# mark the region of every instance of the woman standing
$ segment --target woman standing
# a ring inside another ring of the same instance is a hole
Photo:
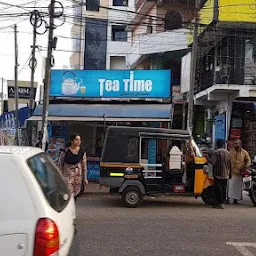
[[[81,137],[77,134],[70,136],[70,143],[64,152],[60,155],[59,162],[59,166],[62,172],[62,173],[66,180],[70,190],[73,195],[75,196],[75,200],[81,189],[82,181],[82,176],[84,173],[84,181],[86,186],[88,184],[87,175],[87,166],[86,155],[85,151],[81,148],[80,149],[81,141]]]

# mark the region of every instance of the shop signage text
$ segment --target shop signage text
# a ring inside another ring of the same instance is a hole
[[[29,87],[18,87],[18,97],[24,99],[29,99],[30,97],[30,92],[31,88]],[[8,97],[11,98],[15,98],[15,87],[13,86],[8,86]],[[35,96],[36,92],[36,88],[33,88],[33,99]]]
[[[130,94],[133,92],[141,93],[141,94],[145,93],[149,93],[151,92],[153,88],[153,84],[152,80],[138,80],[134,79],[134,71],[130,71],[130,75],[129,79],[124,79],[120,82],[123,83],[122,87],[119,80],[115,80],[97,79],[100,84],[100,96],[103,97],[105,91],[108,92],[120,92],[121,88],[123,88],[123,94]]]
[[[168,70],[136,70],[132,71],[128,70],[112,70],[96,71],[74,70],[53,70],[51,74],[51,86],[50,95],[57,97],[73,97],[96,98],[167,98],[171,97],[171,72]]]

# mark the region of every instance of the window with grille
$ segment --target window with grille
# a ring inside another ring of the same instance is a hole
[[[112,25],[112,41],[119,41],[126,42],[127,40],[127,31],[125,31],[125,26],[118,26],[114,25],[113,27]]]
[[[113,6],[128,6],[128,0],[113,0]]]

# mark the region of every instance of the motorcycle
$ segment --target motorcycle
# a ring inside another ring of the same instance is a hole
[[[252,168],[248,170],[244,170],[242,173],[243,179],[243,190],[247,192],[250,198],[252,203],[253,203],[254,207],[256,207],[256,174],[255,163]]]
[[[201,135],[203,136],[198,135],[197,138],[197,143],[201,152],[206,153],[209,155],[211,155],[213,149],[212,147],[212,143],[211,138],[210,138],[205,135]]]

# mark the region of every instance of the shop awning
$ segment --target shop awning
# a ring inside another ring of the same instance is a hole
[[[49,121],[111,121],[115,122],[124,121],[169,121],[171,116],[171,104],[89,104],[85,105],[73,104],[53,104],[49,106]],[[28,119],[34,121],[42,121],[42,105],[38,105],[35,110],[33,116]]]

